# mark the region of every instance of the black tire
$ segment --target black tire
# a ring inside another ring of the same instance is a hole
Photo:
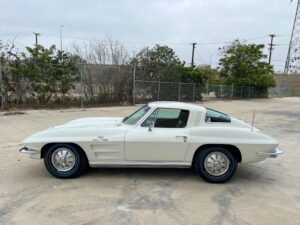
[[[44,159],[44,163],[46,168],[49,172],[49,173],[58,178],[73,178],[78,176],[82,174],[87,167],[87,159],[84,153],[79,149],[72,145],[68,144],[56,144],[49,147],[49,149],[45,152]],[[70,170],[66,171],[61,171],[54,166],[52,160],[52,156],[55,151],[61,148],[63,148],[68,150],[72,152],[75,157],[74,164],[74,165]]]
[[[197,174],[201,176],[202,178],[208,182],[213,183],[223,183],[227,181],[235,174],[237,167],[237,160],[233,154],[228,150],[226,148],[218,147],[209,147],[204,149],[199,151],[199,152],[196,156],[194,163],[194,167]],[[220,175],[213,175],[206,169],[205,165],[205,161],[207,156],[214,152],[224,154],[227,158],[229,162],[229,164],[227,170],[224,174]]]

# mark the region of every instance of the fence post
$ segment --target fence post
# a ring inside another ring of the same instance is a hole
[[[248,99],[250,99],[250,86],[248,86]]]
[[[207,82],[206,87],[206,92],[208,96],[209,93],[209,86]]]
[[[158,102],[160,98],[160,79],[158,82]]]
[[[1,66],[2,63],[0,59],[0,87],[1,101],[1,109],[4,110],[4,103],[3,88],[3,84],[2,71],[2,66],[1,68],[2,64]]]
[[[195,100],[195,83],[193,83],[193,103]]]
[[[136,71],[136,67],[134,64],[133,71],[133,82],[132,97],[132,104],[135,105],[135,87],[136,89],[135,85],[135,81]]]
[[[221,87],[221,100],[223,100],[223,86],[222,83],[220,89]]]
[[[180,101],[181,89],[180,91],[181,83],[179,81],[179,85],[178,89],[179,87],[178,92],[178,101]]]
[[[83,65],[81,65],[80,72],[80,81],[81,87],[80,94],[81,104],[81,108],[82,110],[84,106],[83,103]]]
[[[231,100],[233,100],[234,87],[232,83],[231,87],[232,85],[231,90]]]
[[[243,94],[242,96],[243,92],[243,86],[240,86],[241,90],[241,100],[243,97],[242,98]]]

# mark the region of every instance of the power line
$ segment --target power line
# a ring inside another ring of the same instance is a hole
[[[191,44],[186,42],[187,43],[181,42],[182,43],[170,42],[147,42],[131,41],[121,40],[119,41],[123,44],[130,44],[135,45],[133,44],[140,45],[152,45],[156,44],[165,45],[172,45],[174,46],[179,45],[188,46]],[[232,40],[228,41],[229,40],[225,41],[219,40],[221,41],[207,42],[194,42],[198,45],[207,45],[226,44],[234,42]],[[264,39],[270,36],[264,35],[266,36],[260,36],[248,38],[238,37],[240,38],[235,38],[235,40],[239,39],[247,42],[247,41],[263,39]],[[70,36],[64,36],[65,39],[70,39],[84,41],[90,41],[94,39],[92,38],[74,37]],[[43,36],[46,37],[56,37],[56,35],[48,34],[43,33]]]
[[[291,2],[290,2],[287,0],[283,0],[279,5],[279,6],[271,18],[270,23],[268,23],[268,24],[264,30],[267,32],[271,32],[271,31],[275,24],[279,24],[278,23],[286,11],[288,7],[289,7]],[[281,4],[282,3],[284,4]]]

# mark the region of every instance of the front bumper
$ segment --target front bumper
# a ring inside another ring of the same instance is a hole
[[[25,154],[30,154],[30,158],[40,158],[40,151],[34,149],[26,148],[28,147],[23,147],[18,151]]]
[[[273,152],[258,152],[257,155],[260,156],[267,156],[271,158],[275,158],[282,154],[283,154],[284,151],[278,147],[276,147]]]

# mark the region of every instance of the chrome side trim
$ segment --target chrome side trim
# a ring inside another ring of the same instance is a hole
[[[129,168],[127,167],[136,168],[187,168],[191,167],[191,163],[189,162],[180,162],[176,163],[160,162],[162,163],[154,162],[120,162],[122,163],[116,162],[118,163],[113,162],[109,162],[93,163],[90,162],[90,166],[94,168],[112,167],[119,168]]]
[[[274,150],[274,152],[257,152],[257,155],[260,156],[269,156],[271,158],[275,158],[282,154],[283,154],[284,151],[278,147],[277,146]]]
[[[39,151],[38,150],[30,149],[26,147],[24,147],[20,149],[19,152],[26,154],[39,154]]]

